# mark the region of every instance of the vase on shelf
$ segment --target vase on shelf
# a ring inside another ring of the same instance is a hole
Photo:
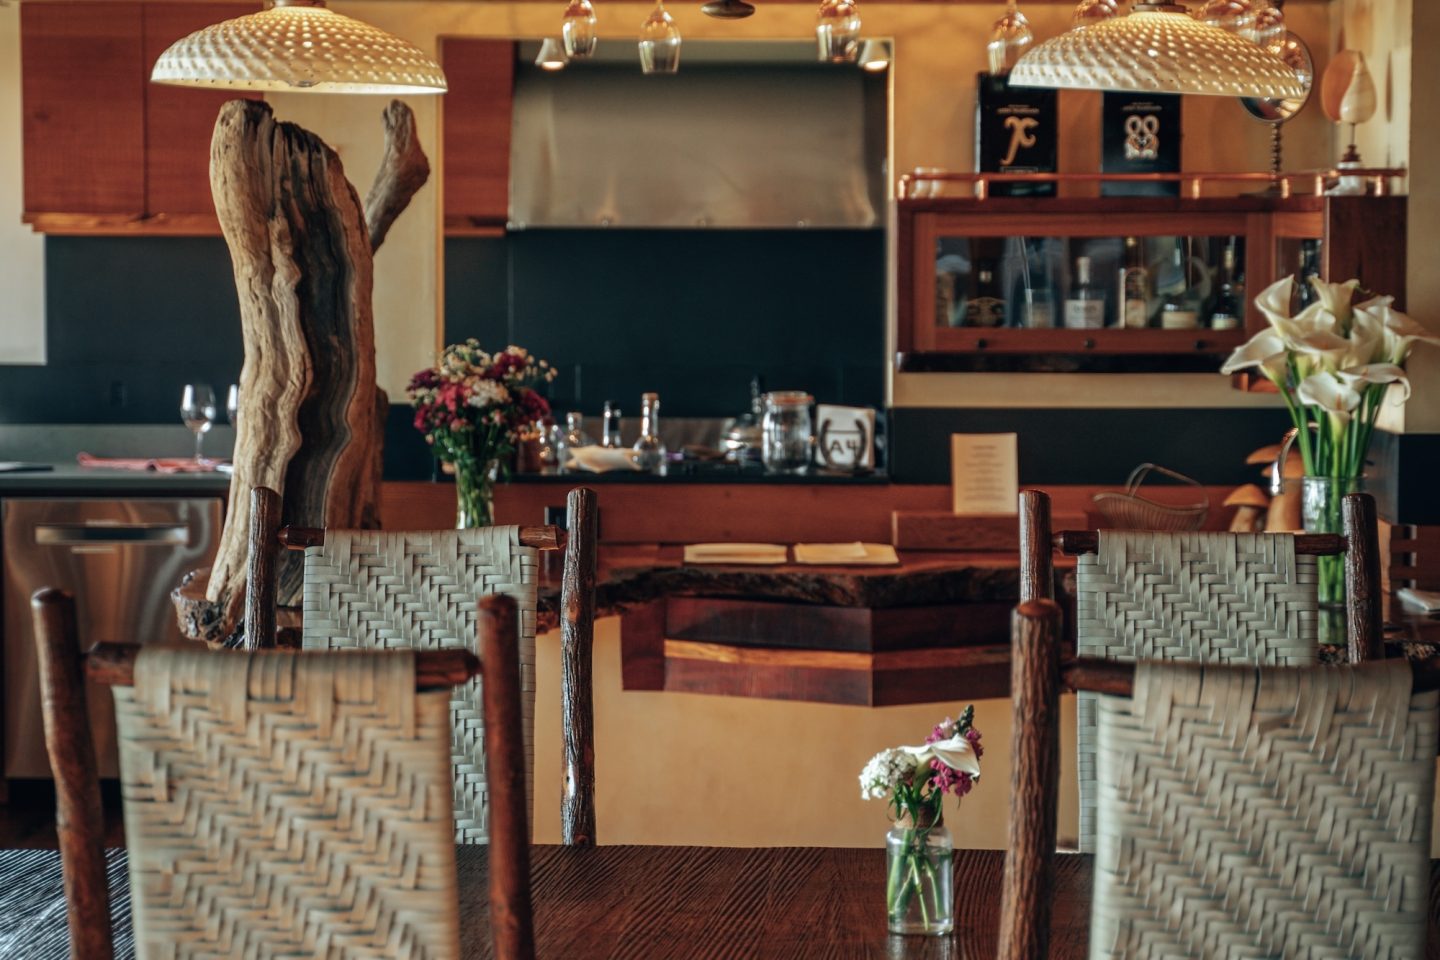
[[[493,507],[494,489],[498,474],[499,462],[494,458],[479,463],[455,464],[457,503],[456,529],[465,529],[492,526],[494,521]]]
[[[954,929],[953,856],[953,840],[943,821],[943,813],[938,804],[933,807],[921,807],[917,819],[907,815],[896,821],[887,836],[887,904],[888,928],[891,933],[938,936],[950,933]]]
[[[1304,531],[1313,534],[1343,534],[1342,503],[1345,495],[1361,492],[1364,479],[1359,477],[1341,478],[1306,475],[1302,480],[1302,512]],[[1318,578],[1317,592],[1321,610],[1343,611],[1346,601],[1346,591],[1343,554],[1317,557]]]

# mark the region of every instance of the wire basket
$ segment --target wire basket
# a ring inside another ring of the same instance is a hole
[[[1187,476],[1152,463],[1142,463],[1128,477],[1125,492],[1107,491],[1095,494],[1093,499],[1100,513],[1117,529],[1152,530],[1171,532],[1181,532],[1197,530],[1204,524],[1209,512],[1209,498],[1201,484]],[[1152,471],[1195,488],[1201,498],[1197,503],[1178,505],[1157,502],[1141,495],[1140,488]]]

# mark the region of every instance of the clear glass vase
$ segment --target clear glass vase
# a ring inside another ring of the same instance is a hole
[[[1305,532],[1315,534],[1338,534],[1343,532],[1342,503],[1344,495],[1361,491],[1362,478],[1341,478],[1306,476],[1302,480],[1302,518]],[[1318,595],[1322,610],[1343,609],[1347,600],[1344,575],[1344,555],[1318,556]]]
[[[490,460],[478,466],[467,466],[457,463],[455,467],[457,502],[456,529],[466,529],[490,526],[494,523],[493,508],[494,488],[498,472],[499,460]]]
[[[889,932],[935,936],[948,934],[954,930],[953,843],[949,830],[938,817],[930,826],[919,826],[908,818],[896,822],[887,835],[887,910]]]

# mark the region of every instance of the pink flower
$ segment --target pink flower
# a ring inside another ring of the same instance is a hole
[[[981,742],[981,732],[976,727],[971,727],[964,735],[966,739],[970,742],[977,760],[982,758],[984,751]]]

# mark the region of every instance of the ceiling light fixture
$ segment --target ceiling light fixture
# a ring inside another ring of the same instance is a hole
[[[1305,88],[1292,68],[1253,41],[1191,18],[1182,5],[1169,3],[1136,3],[1128,15],[1104,19],[1045,41],[1022,56],[1010,76],[1010,85],[1075,89],[1274,98],[1302,97]]]
[[[889,68],[891,60],[890,43],[884,40],[869,39],[864,41],[858,57],[859,66],[867,72],[878,73],[885,71]]]
[[[275,0],[262,11],[221,22],[190,34],[170,46],[160,57],[151,74],[151,82],[170,85],[322,93],[371,94],[408,94],[443,93],[447,88],[445,74],[433,58],[412,44],[378,28],[327,9],[322,0]]]
[[[534,64],[543,70],[553,72],[563,69],[570,60],[561,42],[555,38],[545,38],[542,42]]]

